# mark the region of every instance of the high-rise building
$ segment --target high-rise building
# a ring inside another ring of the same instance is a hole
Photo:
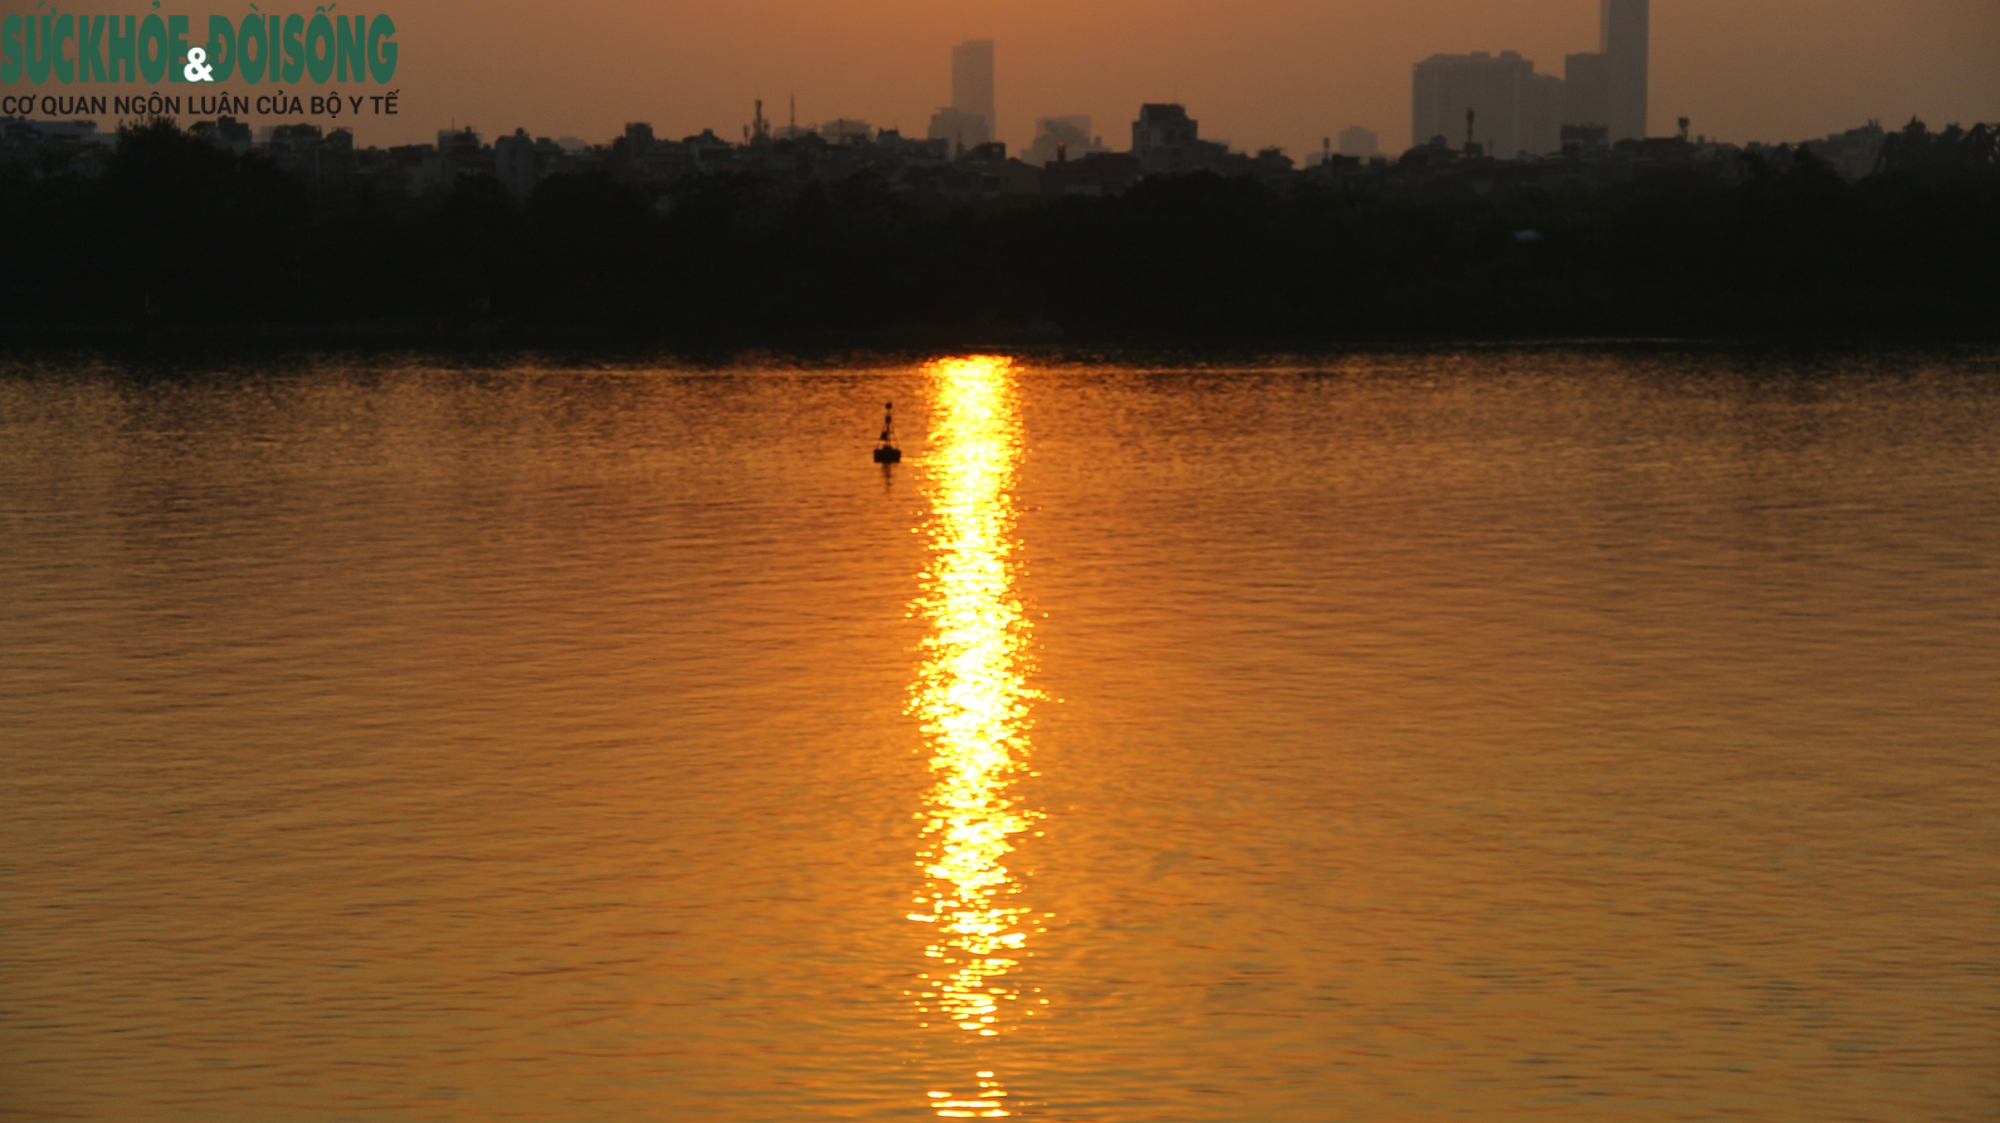
[[[1608,119],[1602,123],[1610,127],[1610,141],[1646,137],[1648,124],[1649,51],[1649,0],[1601,0],[1601,50],[1608,60]]]
[[[1553,76],[1535,74],[1533,62],[1510,50],[1497,56],[1484,52],[1462,55],[1436,55],[1414,66],[1412,143],[1420,146],[1439,136],[1454,148],[1467,141],[1478,143],[1488,154],[1509,160],[1521,153],[1544,154],[1559,149],[1564,83]]]
[[[1566,58],[1563,125],[1602,128],[1608,126],[1610,119],[1610,73],[1608,56],[1601,53],[1571,54]]]
[[[1523,126],[1523,151],[1538,155],[1554,153],[1561,149],[1561,127],[1564,115],[1566,83],[1564,79],[1551,75],[1537,73],[1531,76],[1529,107]]]
[[[970,40],[952,48],[952,107],[961,113],[983,117],[985,123],[984,132],[977,143],[984,143],[998,136],[995,94],[994,42],[990,40]]]

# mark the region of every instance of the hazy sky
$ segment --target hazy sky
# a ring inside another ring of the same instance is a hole
[[[1275,143],[1301,156],[1344,127],[1358,123],[1379,130],[1385,150],[1409,143],[1411,63],[1434,52],[1520,50],[1544,72],[1561,74],[1563,54],[1596,48],[1598,0],[1018,0],[1007,5],[948,0],[610,0],[563,4],[520,0],[349,0],[338,14],[389,12],[400,26],[402,117],[354,121],[363,144],[425,140],[454,119],[491,136],[523,125],[533,134],[607,140],[628,120],[649,120],[659,134],[678,137],[707,127],[738,139],[758,96],[780,125],[795,93],[801,124],[843,115],[921,135],[932,111],[949,100],[949,46],[968,37],[995,39],[1000,134],[1016,148],[1030,140],[1034,116],[1086,112],[1108,144],[1123,150],[1139,102],[1181,100],[1209,136],[1249,149]],[[1735,141],[1796,139],[1881,120],[2000,121],[2000,0],[1653,0],[1652,132],[1665,134],[1682,114],[1702,133]],[[198,30],[210,11],[240,17],[249,6],[165,0],[162,10],[190,13]],[[145,11],[148,3],[78,1],[69,11]],[[266,0],[260,10],[312,12],[305,0]],[[32,0],[0,0],[0,11],[32,11]]]

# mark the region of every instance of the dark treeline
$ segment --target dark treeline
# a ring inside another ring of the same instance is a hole
[[[107,174],[92,180],[9,172],[1,180],[6,321],[18,326],[99,328],[145,322],[180,329],[331,325],[726,343],[1054,338],[1099,342],[1613,335],[1713,336],[1839,334],[1957,338],[1994,335],[2000,312],[2000,175],[1943,163],[1879,175],[1852,186],[1805,154],[1783,168],[1752,163],[1738,182],[1667,172],[1598,193],[1425,197],[1305,187],[1279,194],[1252,180],[1199,175],[1145,181],[1124,196],[957,205],[914,200],[867,176],[794,190],[746,175],[689,180],[661,194],[596,176],[552,177],[519,202],[490,179],[463,179],[444,197],[416,199],[371,188],[300,181],[255,154],[237,157],[159,122],[127,131]]]

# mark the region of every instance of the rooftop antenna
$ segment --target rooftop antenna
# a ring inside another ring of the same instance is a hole
[[[1690,117],[1683,116],[1678,119],[1681,140],[1684,144],[1688,141],[1691,122]]]

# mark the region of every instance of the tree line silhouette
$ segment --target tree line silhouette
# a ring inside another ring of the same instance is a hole
[[[460,179],[445,195],[416,199],[367,185],[299,180],[255,153],[236,156],[160,120],[125,129],[106,174],[94,179],[0,173],[0,212],[9,215],[0,321],[28,329],[118,330],[144,322],[176,332],[321,327],[731,345],[1056,339],[1110,343],[1498,337],[1860,335],[1959,338],[1994,335],[2000,312],[2000,175],[1991,162],[1991,133],[1896,133],[1880,174],[1850,185],[1805,151],[1779,165],[1752,159],[1735,180],[1671,170],[1600,191],[1432,195],[1304,186],[1279,193],[1251,179],[1201,174],[1145,180],[1124,195],[953,204],[913,197],[870,175],[796,188],[752,175],[695,177],[663,190],[592,175],[550,177],[522,202],[489,178]]]

